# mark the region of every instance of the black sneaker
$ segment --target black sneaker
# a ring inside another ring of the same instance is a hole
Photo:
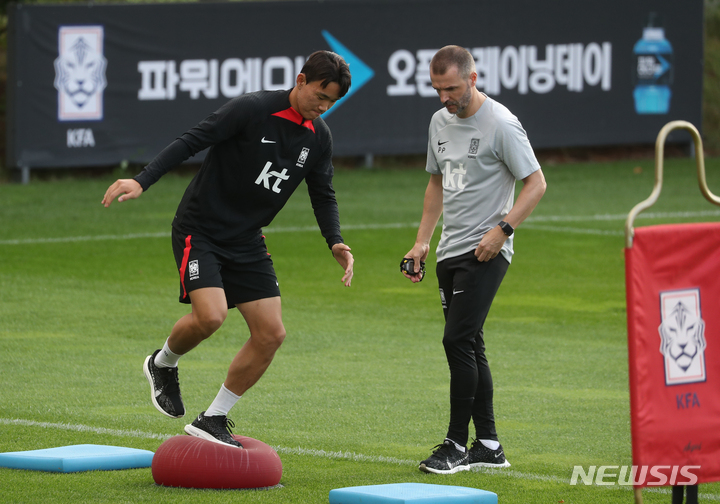
[[[489,467],[493,468],[506,467],[510,467],[510,463],[506,459],[502,445],[499,446],[496,450],[492,450],[486,447],[481,441],[476,439],[473,442],[469,451],[469,467]]]
[[[162,413],[172,418],[179,418],[185,415],[185,411],[179,387],[178,372],[177,367],[169,368],[159,368],[154,363],[155,356],[162,350],[159,349],[146,358],[143,367],[143,371],[151,386],[151,398],[154,406]]]
[[[448,439],[447,439],[440,445],[434,446],[435,450],[431,456],[420,463],[419,469],[424,472],[439,474],[452,474],[461,471],[469,470],[468,459],[468,451],[462,452],[456,448],[455,443]]]
[[[203,411],[191,424],[185,426],[185,432],[190,435],[208,440],[214,442],[229,445],[240,448],[242,448],[242,444],[233,438],[231,428],[235,427],[234,423],[225,416],[205,416]]]

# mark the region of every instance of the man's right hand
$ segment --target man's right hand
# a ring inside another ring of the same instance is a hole
[[[413,259],[415,275],[410,275],[404,271],[402,273],[406,278],[410,279],[413,283],[419,283],[423,278],[419,275],[421,262],[424,262],[429,254],[429,245],[416,243],[415,246],[403,257]]]
[[[135,179],[119,179],[108,188],[101,203],[108,208],[116,197],[120,203],[129,199],[134,199],[138,197],[142,194],[143,190],[140,184]]]

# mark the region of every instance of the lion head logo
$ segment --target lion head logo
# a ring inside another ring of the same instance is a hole
[[[80,35],[69,48],[56,59],[54,63],[56,74],[54,85],[60,92],[65,94],[76,107],[81,110],[96,93],[103,91],[106,86],[105,72],[107,61],[99,52]]]
[[[682,374],[694,374],[694,369],[703,364],[699,361],[703,359],[706,346],[704,335],[704,329],[705,325],[702,319],[685,305],[682,300],[678,300],[671,308],[659,327],[661,342],[660,350],[668,363],[674,364]]]

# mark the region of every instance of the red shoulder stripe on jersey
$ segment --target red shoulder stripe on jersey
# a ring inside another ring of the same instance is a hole
[[[191,235],[188,235],[185,240],[185,247],[182,261],[181,266],[179,271],[180,275],[181,283],[183,290],[183,299],[187,298],[187,293],[185,285],[185,274],[187,269],[190,251],[192,247],[191,242]]]
[[[275,116],[280,117],[291,121],[295,123],[303,126],[309,129],[315,133],[315,129],[311,120],[305,120],[301,115],[301,114],[291,107],[287,109],[273,114],[271,115]]]

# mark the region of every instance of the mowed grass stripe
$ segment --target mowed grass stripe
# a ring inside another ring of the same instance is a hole
[[[110,429],[106,428],[62,423],[40,422],[29,420],[0,418],[0,424],[9,425],[19,425],[31,427],[38,427],[48,429],[58,429],[109,435],[121,437],[130,437],[165,440],[175,436],[171,434],[163,434],[133,430]],[[415,460],[406,460],[382,456],[370,456],[353,452],[331,451],[298,447],[295,448],[272,446],[279,454],[289,454],[359,462],[381,463],[414,466],[419,463]],[[480,468],[473,471],[519,479],[539,481],[561,484],[569,484],[568,479],[550,475],[530,474],[513,470]],[[720,501],[720,495],[704,493],[698,495],[702,499],[707,500]],[[670,494],[670,491],[664,488],[646,488],[645,491],[655,492],[663,494]],[[629,490],[632,488],[625,486],[615,485],[607,489],[616,490]]]
[[[554,222],[623,221],[628,217],[624,213],[615,215],[603,214],[601,215],[579,216],[566,215],[562,216],[545,216],[529,217],[525,222],[525,228],[547,231],[568,232],[584,234],[623,235],[623,231],[615,231],[581,228],[539,226],[535,223]],[[112,235],[79,236],[69,237],[49,237],[0,240],[0,245],[13,245],[80,242],[91,241],[124,240],[151,238],[166,238],[170,236],[170,232],[156,232],[152,233],[139,233]],[[656,220],[663,219],[678,219],[708,217],[720,217],[720,210],[710,210],[708,211],[684,212],[662,212],[641,214],[639,218]],[[410,222],[408,223],[390,223],[354,224],[342,225],[342,230],[372,230],[413,228],[418,227],[419,222]],[[264,232],[275,233],[312,232],[318,230],[317,226],[282,226],[280,227],[268,227]]]
[[[30,427],[37,427],[45,429],[57,429],[91,433],[121,437],[127,437],[166,440],[177,434],[164,434],[132,430],[112,429],[76,424],[41,422],[31,420],[0,418],[0,424],[9,425],[20,425]],[[297,447],[293,448],[277,446],[272,446],[278,453],[334,459],[347,460],[358,462],[385,463],[400,465],[417,466],[418,460],[400,459],[392,457],[363,455],[354,452],[330,451]],[[480,471],[523,479],[561,483],[568,483],[567,479],[549,475],[528,474],[512,470],[480,469]]]

